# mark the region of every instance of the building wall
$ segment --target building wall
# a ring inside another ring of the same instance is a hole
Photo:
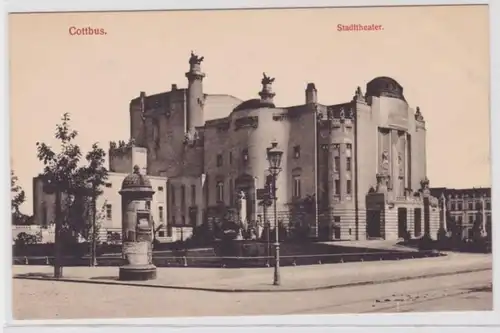
[[[133,172],[135,165],[139,166],[141,174],[147,174],[147,150],[146,148],[129,145],[122,148],[110,148],[108,153],[109,157],[109,168],[111,172],[122,173],[128,174]]]
[[[355,101],[356,114],[355,125],[355,138],[354,142],[355,156],[355,168],[357,175],[356,184],[357,182],[357,202],[359,218],[358,235],[359,239],[366,239],[366,195],[372,187],[376,185],[376,179],[375,175],[378,167],[378,117],[364,99]]]
[[[278,142],[278,148],[283,149],[282,169],[277,179],[278,198],[277,209],[281,212],[288,212],[288,203],[294,199],[293,189],[294,179],[298,179],[300,183],[300,195],[304,197],[315,193],[315,139],[313,135],[292,135],[296,133],[314,133],[315,115],[312,109],[303,106],[294,108],[281,109],[277,108],[263,108],[234,111],[229,118],[208,122],[204,130],[204,171],[207,176],[207,206],[217,206],[219,200],[218,183],[222,183],[224,187],[222,201],[225,206],[233,207],[236,203],[236,197],[240,187],[250,186],[247,196],[253,216],[248,217],[255,220],[258,215],[263,216],[263,209],[260,205],[255,209],[256,198],[255,189],[264,187],[268,173],[269,164],[267,160],[267,150],[273,141]],[[294,154],[298,150],[298,157]]]
[[[181,227],[193,227],[201,224],[202,222],[204,210],[203,195],[203,184],[204,176],[202,175],[198,177],[181,176],[174,178],[170,178],[168,182],[168,214],[169,226],[176,228]]]
[[[119,232],[121,235],[121,221],[122,217],[121,206],[121,197],[119,193],[123,179],[129,174],[109,172],[106,184],[102,187],[103,193],[97,198],[96,205],[98,212],[102,212],[103,216],[101,228],[102,231]],[[157,226],[161,223],[166,225],[167,217],[167,194],[166,190],[167,178],[150,176],[150,180],[155,192],[151,204],[151,214]],[[47,221],[48,224],[55,223],[55,194],[44,193],[41,185],[42,181],[41,178],[35,178],[34,183],[35,187],[38,191],[35,197],[36,201],[36,207],[46,207],[46,209],[39,209],[34,212],[34,218],[35,224],[43,225],[42,221]],[[160,216],[160,207],[163,207],[163,220]]]

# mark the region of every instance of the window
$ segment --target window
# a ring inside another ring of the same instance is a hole
[[[490,201],[486,201],[485,204],[485,209],[487,210],[491,210],[491,205]]]
[[[172,225],[176,225],[176,217],[174,214],[172,217]]]
[[[346,144],[346,148],[349,150],[353,149],[352,148],[352,144]]]
[[[474,216],[473,215],[469,215],[468,217],[469,223],[472,223],[470,224],[474,223]]]
[[[334,170],[335,172],[339,172],[340,168],[340,158],[339,156],[335,156],[334,161]]]
[[[107,188],[112,188],[112,183],[106,183],[105,186]]]
[[[158,233],[158,237],[165,237],[165,231],[159,231]]]
[[[182,185],[181,188],[181,209],[184,209],[186,205],[186,196],[185,185]]]
[[[298,159],[299,157],[300,159],[300,146],[298,145],[296,146],[294,146],[294,158]]]
[[[339,216],[334,216],[334,222],[336,223],[340,223],[341,221],[341,217]]]
[[[222,154],[218,154],[217,157],[217,167],[221,167],[223,164],[223,158]]]
[[[249,157],[248,154],[248,149],[243,149],[242,153],[242,157],[243,163],[246,163],[247,162]]]
[[[450,205],[450,210],[456,210],[456,203],[454,202],[453,201]]]
[[[112,218],[112,206],[111,204],[107,204],[106,207],[106,218],[107,220],[111,220]]]
[[[229,179],[229,203],[232,205],[234,202],[234,183],[233,179]]]
[[[351,194],[352,190],[352,180],[348,179],[346,182],[346,192],[347,194]]]
[[[233,159],[232,152],[229,152],[229,164],[232,165]]]
[[[161,186],[159,186],[158,189],[159,192],[163,192],[164,188]]]
[[[346,160],[346,171],[351,171],[351,157],[347,157]]]
[[[175,189],[174,185],[172,185],[170,186],[171,194],[171,201],[172,205],[175,205],[176,203]]]
[[[300,198],[301,196],[301,182],[300,177],[295,176],[293,180],[293,194],[294,198]]]
[[[470,201],[468,203],[468,208],[469,210],[473,210],[473,203],[474,202]]]
[[[474,231],[471,227],[470,229],[467,229],[468,233],[468,238],[471,239],[474,237]]]
[[[182,215],[182,225],[186,225],[186,220],[184,215]]]
[[[222,181],[221,181],[219,182],[218,182],[216,186],[217,186],[217,202],[223,202],[224,200],[224,185]]]
[[[195,185],[191,185],[191,201],[192,205],[196,205],[196,187]]]
[[[458,202],[457,206],[459,207],[456,209],[460,211],[463,210],[462,202]]]
[[[164,220],[164,208],[161,206],[159,206],[158,209],[159,222],[163,222]]]
[[[335,195],[340,195],[340,180],[336,179],[338,180],[335,180]]]
[[[155,149],[158,149],[160,145],[160,128],[158,119],[153,119],[153,141],[155,144]]]
[[[458,222],[461,224],[463,221],[463,219],[461,215],[459,215],[458,218]]]
[[[481,210],[481,203],[480,202],[476,202],[476,210]]]

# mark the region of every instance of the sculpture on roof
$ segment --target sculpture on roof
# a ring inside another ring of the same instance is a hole
[[[266,75],[265,71],[263,74],[263,78],[261,82],[263,85],[270,84],[274,82],[275,78],[272,78]]]
[[[204,56],[202,56],[200,57],[193,53],[195,52],[191,51],[191,56],[189,62],[191,64],[199,64],[204,60]]]

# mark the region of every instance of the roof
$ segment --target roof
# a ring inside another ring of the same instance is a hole
[[[380,76],[375,78],[367,83],[365,96],[371,96],[380,97],[382,96],[396,98],[405,101],[403,93],[403,88],[394,78],[384,76]]]
[[[210,120],[224,118],[228,117],[233,110],[236,106],[242,103],[242,100],[233,96],[229,95],[219,94],[208,94],[205,99],[204,110],[204,115],[205,121]]]
[[[153,192],[152,186],[150,181],[148,177],[140,173],[140,169],[136,164],[134,167],[134,172],[126,176],[122,182],[121,191],[130,192]]]
[[[275,108],[274,104],[269,102],[263,101],[260,99],[251,99],[246,101],[245,101],[237,106],[235,107],[233,111],[247,110],[251,109],[268,108]]]

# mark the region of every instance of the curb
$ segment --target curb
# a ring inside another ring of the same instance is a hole
[[[156,284],[136,283],[117,281],[112,282],[108,281],[70,278],[61,278],[59,279],[51,277],[15,276],[12,278],[16,279],[31,280],[54,281],[78,283],[83,283],[107,285],[117,285],[139,287],[170,289],[200,291],[226,293],[253,293],[276,292],[297,292],[314,291],[359,286],[383,284],[404,281],[438,277],[451,275],[472,273],[492,270],[491,266],[490,268],[480,268],[449,272],[437,273],[388,279],[375,281],[364,281],[332,285],[327,285],[315,287],[299,288],[287,288],[277,289],[268,287],[267,289],[246,289],[212,288],[162,285]]]

